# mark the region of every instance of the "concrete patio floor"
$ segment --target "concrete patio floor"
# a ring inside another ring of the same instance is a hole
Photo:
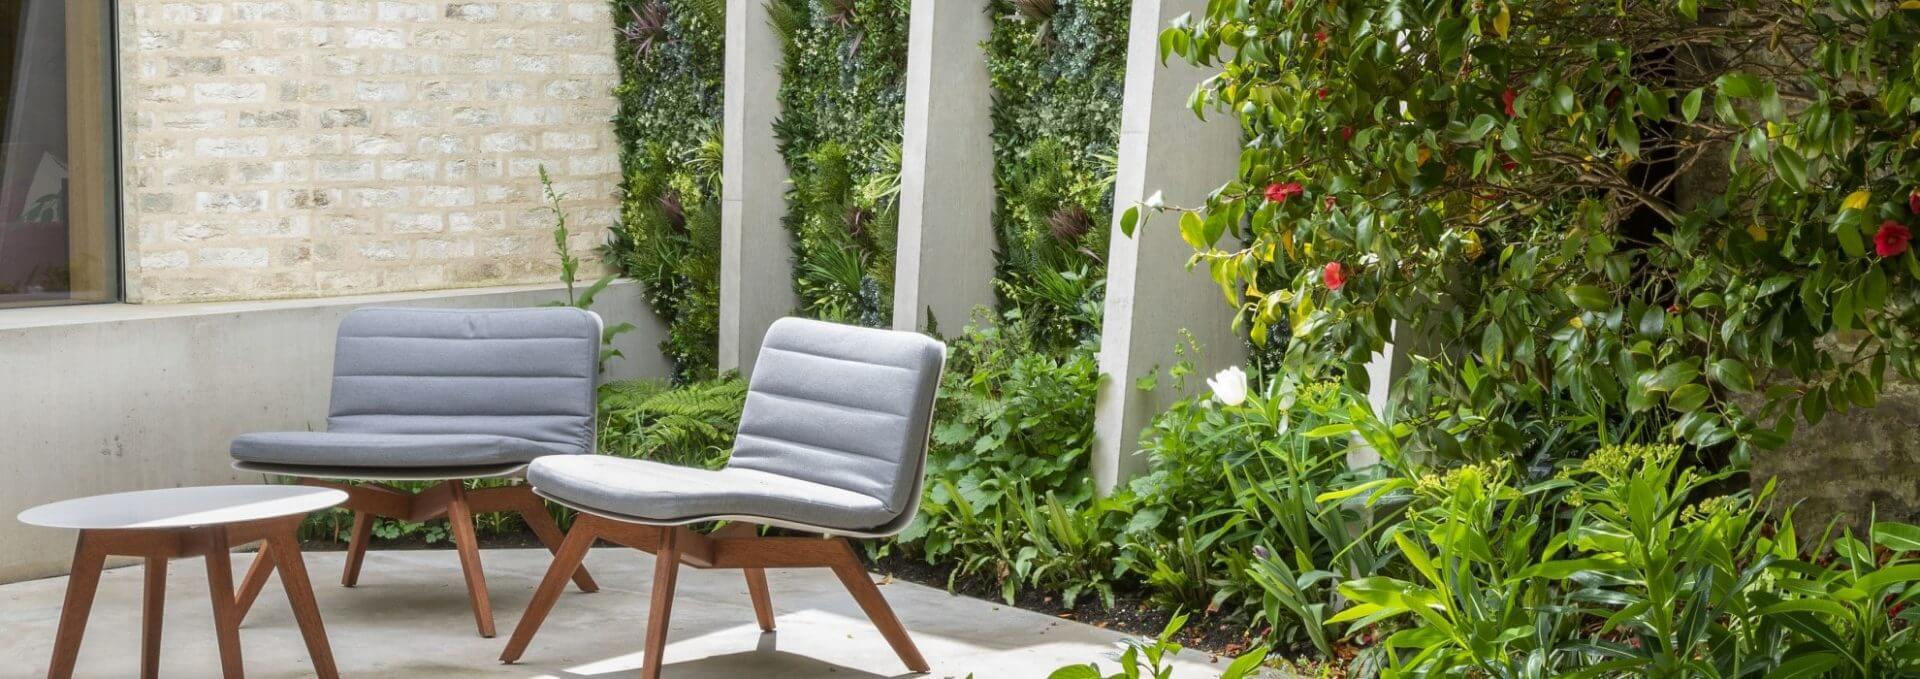
[[[652,571],[651,556],[625,549],[596,549],[586,561],[602,589],[590,595],[569,587],[519,665],[501,665],[496,659],[550,560],[543,550],[484,551],[499,637],[478,638],[452,550],[369,552],[357,589],[340,588],[341,552],[309,553],[306,559],[342,677],[424,678],[467,677],[565,678],[638,676]],[[853,679],[908,676],[1002,678],[1044,677],[1060,665],[1098,660],[1109,673],[1121,634],[910,583],[893,582],[881,588],[934,668],[930,675],[910,675],[827,569],[768,571],[779,631],[761,635],[740,572],[684,569],[679,577],[664,676],[677,679],[757,677]],[[111,569],[104,574],[80,654],[77,677],[138,677],[142,569]],[[0,586],[0,678],[43,677],[45,673],[67,579],[51,578]],[[169,569],[161,676],[198,678],[219,676],[204,566],[196,559],[174,562]],[[277,578],[263,593],[240,633],[248,677],[268,679],[314,676]],[[1225,666],[1198,652],[1186,652],[1175,676],[1181,679],[1215,677]],[[252,554],[234,554],[237,575],[252,561]]]

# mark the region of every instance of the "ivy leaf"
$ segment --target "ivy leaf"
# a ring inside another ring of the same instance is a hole
[[[1739,72],[1729,72],[1716,79],[1716,84],[1722,94],[1733,98],[1750,98],[1758,96],[1762,93],[1763,88],[1760,80],[1754,76]]]
[[[1640,157],[1640,143],[1641,139],[1635,122],[1624,108],[1616,118],[1614,130],[1616,140],[1622,150],[1628,155],[1636,158]]]
[[[1865,210],[1871,198],[1870,192],[1866,190],[1860,190],[1854,192],[1846,197],[1842,204],[1842,209]]]
[[[1499,6],[1499,11],[1494,18],[1493,23],[1495,30],[1501,39],[1506,39],[1509,35],[1511,24],[1511,16],[1510,9],[1507,3],[1502,1]]]
[[[1797,191],[1805,191],[1807,187],[1807,176],[1806,161],[1799,153],[1783,145],[1773,149],[1772,156],[1776,172],[1785,181]]]
[[[1140,205],[1135,205],[1128,208],[1124,211],[1120,221],[1120,229],[1125,236],[1132,237],[1140,218]]]
[[[1670,395],[1668,401],[1668,406],[1679,412],[1693,412],[1703,406],[1710,395],[1710,391],[1705,387],[1697,383],[1688,383],[1674,390]]]
[[[1692,122],[1696,120],[1700,109],[1705,89],[1697,88],[1688,93],[1682,103],[1682,112],[1684,117],[1687,122]]]
[[[1554,90],[1553,102],[1555,112],[1561,114],[1571,114],[1575,109],[1575,92],[1565,84],[1557,84]]]
[[[1205,226],[1203,218],[1196,212],[1183,212],[1179,222],[1179,232],[1183,240],[1195,250],[1209,250],[1212,244],[1205,238]]]
[[[1611,297],[1601,287],[1590,285],[1579,285],[1569,289],[1567,293],[1569,297],[1577,306],[1588,311],[1601,312],[1611,309],[1613,305]]]
[[[1750,371],[1744,363],[1736,359],[1729,358],[1717,361],[1711,365],[1710,371],[1714,380],[1727,388],[1740,393],[1751,392],[1755,386]]]

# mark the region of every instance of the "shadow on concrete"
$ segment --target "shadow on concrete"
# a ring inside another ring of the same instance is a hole
[[[679,679],[724,678],[759,676],[793,679],[829,678],[838,679],[906,679],[925,675],[910,672],[896,675],[882,675],[822,661],[817,659],[776,649],[777,632],[761,633],[755,650],[676,662],[668,661],[663,668],[663,674]],[[641,669],[642,655],[637,652],[569,668],[557,675],[548,675],[555,679],[577,679],[630,678]]]

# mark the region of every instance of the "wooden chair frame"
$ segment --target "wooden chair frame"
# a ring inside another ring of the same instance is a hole
[[[105,559],[109,556],[131,556],[145,559],[141,675],[145,679],[158,677],[168,561],[204,556],[222,672],[227,679],[238,679],[244,675],[238,628],[269,573],[279,571],[296,621],[312,659],[315,674],[322,679],[337,679],[338,674],[300,550],[297,532],[303,517],[298,516],[239,523],[178,529],[93,529],[80,532],[48,674],[49,679],[66,679],[72,675]],[[240,594],[234,591],[230,549],[256,541],[264,541]]]
[[[679,567],[743,569],[760,629],[774,631],[774,619],[765,573],[768,568],[830,567],[906,666],[914,672],[929,672],[929,666],[865,569],[849,541],[842,537],[760,537],[754,525],[734,522],[708,536],[685,526],[657,526],[634,523],[583,512],[578,516],[500,658],[510,664],[520,659],[567,583],[596,539],[655,554],[656,563],[643,658],[642,679],[659,679]]]
[[[549,551],[559,555],[565,536],[547,511],[545,504],[526,484],[467,490],[464,479],[449,479],[416,494],[380,482],[355,485],[312,479],[299,479],[305,485],[342,490],[350,496],[342,506],[353,511],[354,521],[341,581],[344,587],[356,586],[371,534],[373,518],[380,517],[422,522],[446,516],[460,560],[479,635],[491,639],[496,633],[488,591],[481,564],[475,528],[475,515],[509,510],[518,513]],[[242,617],[277,562],[261,557],[247,575],[241,589]],[[576,562],[570,577],[582,592],[595,592],[599,589],[583,565]]]

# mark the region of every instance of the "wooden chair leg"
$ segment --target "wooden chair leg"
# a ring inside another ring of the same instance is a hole
[[[213,612],[214,624],[224,677],[228,679],[241,679],[244,673],[238,632],[239,618],[232,578],[232,571],[225,528],[216,528],[209,531],[208,538],[212,544],[208,547],[205,559]]]
[[[268,542],[268,548],[262,550],[261,558],[271,555],[279,573],[297,624],[301,632],[315,671],[320,679],[338,679],[338,673],[301,552],[298,546],[297,528],[291,528]]]
[[[354,518],[341,581],[342,586],[350,588],[356,586],[371,535],[371,529],[375,516],[365,511],[354,511]]]
[[[82,531],[78,540],[57,632],[48,674],[49,679],[67,679],[72,676],[106,555],[95,545],[87,532]]]
[[[525,494],[517,510],[525,522],[543,544],[556,556],[560,553],[565,537],[557,524],[547,512],[543,503],[528,490]],[[590,593],[598,591],[597,583],[593,580],[584,565],[579,565],[572,574],[573,581],[581,591]]]
[[[763,632],[771,632],[775,630],[775,624],[765,570],[758,568],[745,568],[744,571],[758,623]]]
[[[566,586],[569,572],[577,578],[585,572],[579,565],[597,538],[591,521],[584,519],[576,522],[555,555],[553,563],[529,603],[500,658],[503,663],[515,663],[523,654]]]
[[[249,613],[252,606],[275,569],[275,560],[272,554],[273,545],[269,542],[263,542],[242,582],[236,597],[236,607],[239,622],[243,623]]]
[[[447,517],[460,559],[469,595],[480,636],[491,639],[496,633],[491,610],[487,587],[482,569],[475,527],[475,518],[467,499],[463,481],[449,481],[451,494]]]
[[[642,679],[659,679],[662,669],[664,650],[667,640],[680,556],[678,537],[682,529],[667,528],[660,531],[660,542],[655,554],[656,564],[643,659]]]
[[[860,563],[851,546],[844,540],[838,540],[843,548],[843,553],[831,567],[834,572],[909,669],[915,672],[929,672],[930,668],[903,626],[873,582],[870,575]]]
[[[148,557],[145,561],[144,571],[145,579],[144,587],[141,672],[142,679],[157,679],[161,645],[168,560],[163,557]]]

